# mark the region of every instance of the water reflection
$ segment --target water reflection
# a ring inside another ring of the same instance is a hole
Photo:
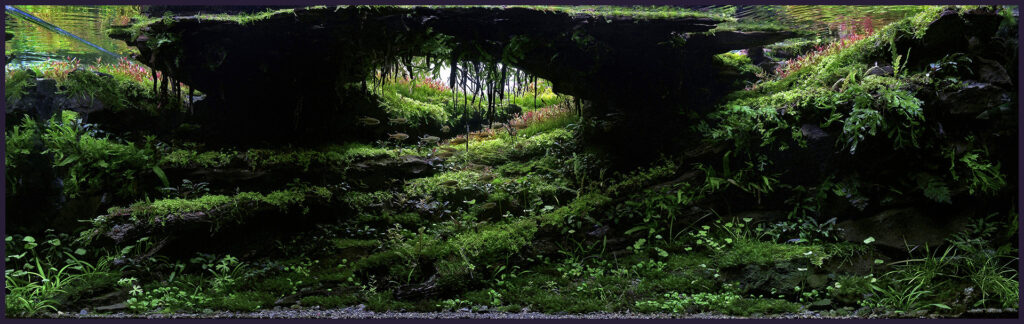
[[[837,36],[839,24],[869,25],[876,30],[891,22],[917,12],[927,6],[716,6],[684,6],[692,9],[728,13],[744,22],[773,22],[792,27],[817,31],[823,35]],[[126,24],[131,18],[141,12],[141,6],[16,6],[20,9],[68,31],[90,42],[120,55],[128,53],[131,49],[123,42],[109,38],[105,30],[113,25]],[[92,62],[101,56],[105,61],[113,58],[72,38],[52,31],[42,26],[8,14],[6,20],[7,31],[15,34],[14,39],[6,42],[6,55],[16,54],[12,67],[21,64],[33,64],[53,59],[62,60],[68,57],[77,58],[84,62]]]
[[[5,20],[6,31],[15,35],[13,39],[6,42],[5,55],[15,54],[15,58],[8,67],[35,64],[52,59],[62,60],[68,57],[77,58],[86,62],[91,62],[101,57],[105,60],[111,60],[113,57],[75,39],[58,33],[40,25],[7,13]],[[130,49],[124,42],[107,37],[106,29],[113,25],[124,24],[141,11],[139,6],[27,6],[15,6],[24,11],[112,52],[122,55],[129,53]]]

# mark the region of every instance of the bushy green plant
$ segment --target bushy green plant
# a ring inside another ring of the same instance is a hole
[[[990,194],[994,193],[1006,185],[1005,177],[1000,171],[1000,165],[998,162],[993,164],[984,157],[985,152],[978,150],[964,153],[959,159],[955,159],[955,154],[951,152],[950,154],[952,162],[950,168],[954,180],[961,181],[967,184],[970,193],[981,192]]]
[[[13,105],[20,101],[22,97],[28,93],[28,88],[35,86],[36,77],[35,72],[27,69],[23,70],[18,70],[6,71],[5,76],[5,101],[8,107]]]
[[[687,313],[717,311],[729,308],[734,303],[741,299],[741,296],[731,293],[698,293],[694,294],[666,293],[662,301],[637,301],[636,306],[643,310],[660,310],[675,313]]]
[[[8,316],[17,317],[35,317],[47,312],[56,312],[69,291],[77,282],[97,274],[109,271],[108,259],[101,259],[95,265],[79,259],[88,252],[83,248],[78,248],[72,251],[55,235],[40,243],[32,236],[24,236],[17,240],[15,236],[6,236],[5,241],[7,253],[5,257],[5,283],[9,292],[6,296],[6,307]]]
[[[39,125],[26,115],[21,123],[7,132],[13,149],[6,156],[8,165],[12,167],[8,174],[8,181],[16,185],[16,178],[21,177],[17,167],[21,165],[21,160],[33,152],[33,137],[44,144],[45,150],[37,153],[53,155],[54,167],[63,181],[63,193],[71,198],[96,193],[111,187],[118,188],[115,193],[122,198],[129,197],[139,192],[138,182],[141,175],[153,170],[157,153],[148,145],[141,147],[131,143],[122,144],[109,137],[95,137],[84,128],[77,113],[64,110],[59,118],[53,118],[44,125]]]

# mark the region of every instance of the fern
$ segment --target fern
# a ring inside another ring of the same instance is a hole
[[[960,180],[961,177],[965,177],[969,191],[972,195],[976,192],[993,193],[1003,188],[1006,184],[1005,176],[999,171],[1000,167],[999,163],[993,164],[980,155],[984,151],[976,150],[965,154],[959,159],[954,161],[951,170],[954,180]],[[966,169],[966,172],[957,172],[957,160],[964,166],[959,169]]]
[[[924,196],[934,201],[951,204],[951,196],[950,191],[946,183],[939,178],[933,176],[925,173],[922,173],[917,176],[917,183],[919,187],[923,192]]]

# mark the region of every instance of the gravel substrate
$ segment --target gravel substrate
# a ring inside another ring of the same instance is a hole
[[[225,312],[166,314],[132,314],[128,313],[96,314],[85,313],[73,314],[64,313],[59,317],[72,318],[251,318],[262,319],[281,318],[362,319],[666,319],[673,318],[716,319],[745,318],[741,317],[707,313],[697,314],[655,314],[621,313],[565,314],[549,314],[533,312],[512,313],[508,312],[377,312],[366,310],[361,307],[350,307],[338,309],[319,309],[315,308],[263,310],[254,312]],[[853,316],[838,317],[834,316],[825,316],[815,312],[805,312],[796,314],[765,316],[757,318],[780,318],[784,319],[807,318],[857,318]]]
[[[74,313],[61,313],[55,317],[62,318],[206,318],[289,319],[461,319],[738,319],[747,318],[800,319],[841,319],[864,318],[886,318],[878,315],[860,316],[854,315],[838,316],[809,311],[790,314],[747,317],[733,316],[709,313],[689,314],[673,314],[665,313],[651,314],[629,313],[555,314],[550,314],[526,311],[517,313],[507,312],[472,312],[468,311],[442,312],[377,312],[366,310],[363,305],[337,309],[302,308],[298,309],[280,308],[250,312],[238,312],[218,311],[205,313],[145,314],[136,314],[120,312],[103,314],[86,312]],[[959,316],[969,318],[1016,318],[1018,314],[1015,309],[976,309]],[[920,314],[919,318],[934,318],[937,316]]]

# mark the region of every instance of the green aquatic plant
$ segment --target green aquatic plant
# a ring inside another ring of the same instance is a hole
[[[27,69],[18,69],[5,72],[5,101],[9,106],[17,104],[24,95],[28,94],[28,88],[35,87],[36,75],[34,71]]]
[[[94,264],[79,259],[88,252],[83,248],[72,250],[62,243],[61,238],[55,237],[39,242],[32,236],[7,236],[5,240],[6,250],[5,262],[8,266],[5,272],[5,284],[9,292],[6,296],[6,307],[8,316],[19,317],[35,317],[47,312],[54,313],[58,311],[57,307],[78,284],[100,274],[110,271],[108,259],[101,259]]]
[[[1006,186],[1005,176],[1000,172],[1000,163],[990,163],[984,156],[986,152],[979,150],[969,152],[965,152],[959,159],[955,159],[955,153],[950,151],[951,162],[950,171],[954,180],[959,181],[963,178],[968,187],[970,193],[973,194],[976,192],[993,193]]]
[[[41,125],[26,115],[20,124],[7,131],[9,148],[5,158],[11,169],[7,175],[8,181],[13,184],[12,192],[17,192],[17,179],[22,176],[20,172],[23,161],[33,154],[52,154],[54,162],[53,166],[64,181],[63,193],[71,198],[93,194],[110,187],[119,188],[114,193],[121,197],[128,197],[143,190],[138,187],[139,178],[152,171],[157,153],[148,145],[139,146],[132,143],[120,143],[109,136],[96,137],[84,127],[77,113],[70,111],[62,111],[61,116]],[[38,152],[38,147],[31,144],[42,142],[44,150]],[[111,186],[115,182],[122,185]]]

